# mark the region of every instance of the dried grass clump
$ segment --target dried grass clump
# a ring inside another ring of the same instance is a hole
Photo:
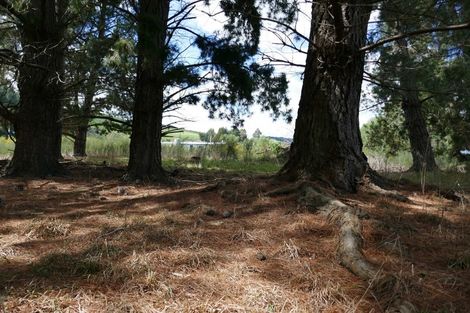
[[[154,227],[148,228],[144,231],[143,235],[147,243],[156,244],[163,244],[174,245],[176,242],[177,238],[175,235],[175,231],[174,227],[162,227],[156,226]]]
[[[129,221],[126,216],[122,222],[121,226],[110,225],[102,227],[100,236],[97,238],[102,239],[117,239],[126,241],[127,240],[131,241],[134,240],[141,240],[141,234],[145,232],[149,229],[153,229],[153,225],[151,225],[147,219],[141,219],[135,218]]]
[[[249,231],[245,228],[241,227],[232,235],[231,239],[234,241],[246,243],[267,243],[269,240],[269,235],[268,231],[261,229],[260,229]]]
[[[191,249],[199,249],[201,246],[202,238],[204,234],[201,230],[195,229],[184,229],[178,236],[178,240],[177,244],[179,247],[183,247]]]
[[[328,275],[328,269],[324,268],[316,268],[312,269],[308,263],[304,263],[297,266],[295,272],[290,281],[290,286],[306,293],[308,297],[305,302],[306,307],[308,308],[307,312],[358,312],[362,311],[358,307],[365,295],[360,299],[354,299],[346,293],[347,288],[342,287],[342,284],[331,279]]]
[[[177,255],[177,260],[175,260],[175,266],[178,266],[184,269],[193,269],[191,270],[197,269],[210,268],[215,265],[218,257],[215,251],[207,248],[202,248],[198,250],[186,250],[181,253]]]
[[[279,254],[289,259],[298,259],[300,256],[300,249],[295,243],[292,239],[287,240],[289,241],[284,241],[283,245],[279,252]]]
[[[381,248],[393,254],[397,255],[401,257],[408,257],[410,254],[408,247],[403,244],[401,238],[398,234],[393,234],[393,235],[384,240],[380,243],[379,248]]]
[[[62,237],[67,236],[70,232],[70,225],[59,219],[55,218],[47,218],[45,219],[34,219],[29,226],[25,232],[25,234],[28,238],[47,239]]]
[[[122,254],[123,252],[124,251],[120,248],[116,246],[108,244],[108,243],[107,239],[103,241],[94,243],[91,247],[84,252],[84,255],[88,256],[88,257],[100,259],[105,258],[113,258]]]
[[[7,259],[10,257],[14,257],[18,252],[13,247],[7,246],[2,246],[4,247],[0,247],[0,259]]]
[[[324,278],[317,277],[311,281],[311,290],[309,300],[309,305],[312,309],[311,312],[343,312],[347,313],[358,312],[358,307],[360,303],[349,297],[341,288],[339,284]]]
[[[8,296],[4,299],[0,295],[0,300],[4,300],[0,306],[0,312],[16,313],[31,312],[43,313],[50,312],[81,312],[77,307],[77,300],[69,293],[59,289],[56,291],[46,290],[48,291],[40,291],[32,290],[28,292],[28,294],[20,298],[8,297]],[[78,307],[82,306],[78,303]]]
[[[119,263],[114,263],[103,272],[103,278],[106,283],[112,282],[123,286],[123,291],[132,293],[138,290],[152,291],[153,292],[162,290],[162,281],[164,277],[161,272],[164,266],[160,257],[156,252],[147,253],[135,251],[132,254]]]
[[[54,253],[46,256],[41,259],[37,263],[32,265],[32,270],[37,276],[48,278],[52,276],[61,277],[65,275],[74,276],[87,276],[100,273],[105,267],[99,260],[88,257],[75,256],[64,253]]]
[[[458,255],[449,260],[448,265],[449,268],[464,270],[466,270],[470,269],[470,250],[466,250]]]
[[[129,272],[135,274],[139,274],[148,272],[148,271],[153,269],[154,266],[153,261],[154,259],[152,254],[138,253],[135,251],[133,251],[133,254],[126,260],[125,265]]]
[[[414,215],[413,213],[413,218],[418,222],[420,223],[427,224],[435,226],[445,223],[447,220],[443,218],[440,216],[430,213],[415,213]]]

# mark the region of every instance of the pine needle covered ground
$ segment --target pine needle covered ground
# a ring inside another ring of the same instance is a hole
[[[192,171],[184,171],[178,175],[174,186],[169,187],[147,184],[123,184],[118,178],[124,173],[118,169],[88,166],[78,166],[70,170],[74,177],[42,180],[0,180],[0,311],[7,312],[382,312],[381,306],[366,282],[355,276],[339,264],[336,255],[338,230],[322,217],[289,196],[270,198],[264,195],[281,184],[266,177]],[[436,191],[421,193],[420,188],[408,187],[403,193],[411,199],[410,204],[365,193],[340,198],[344,202],[365,212],[362,217],[366,257],[386,271],[397,273],[399,285],[389,292],[404,294],[422,312],[467,312],[470,302],[470,206],[441,198]]]

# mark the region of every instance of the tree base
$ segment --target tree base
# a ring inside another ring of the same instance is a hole
[[[51,164],[43,166],[29,167],[21,165],[17,165],[15,161],[11,160],[6,166],[3,171],[3,177],[34,177],[38,178],[55,177],[66,176],[67,172],[65,168],[58,162]]]

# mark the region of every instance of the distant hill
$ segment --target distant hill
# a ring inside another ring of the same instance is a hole
[[[193,131],[189,130],[185,130],[177,133],[170,134],[161,139],[164,141],[172,141],[176,139],[180,139],[182,141],[199,141],[200,139],[200,132]]]
[[[182,130],[181,132],[170,134],[162,138],[162,141],[173,141],[176,139],[178,139],[182,141],[200,141],[200,136],[201,132],[194,131],[190,130]],[[282,137],[270,136],[266,136],[266,138],[282,143],[286,145],[290,145],[294,139],[290,138]]]
[[[268,138],[269,138],[276,141],[289,145],[293,142],[293,139],[291,138],[282,137],[268,136]]]

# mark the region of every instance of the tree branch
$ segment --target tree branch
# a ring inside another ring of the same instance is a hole
[[[17,19],[22,23],[24,24],[25,23],[25,19],[23,15],[14,8],[12,4],[5,0],[0,0],[0,7],[3,7],[9,14]]]
[[[69,116],[61,118],[61,121],[63,121],[71,119],[102,119],[107,120],[125,125],[130,127],[131,126],[132,126],[131,122],[121,120],[111,117],[107,116],[93,115],[76,115],[74,116]]]
[[[380,40],[372,44],[363,47],[358,50],[361,52],[370,51],[387,43],[414,36],[422,34],[437,32],[449,31],[458,30],[470,29],[470,22],[456,25],[452,25],[444,27],[441,27],[422,29],[406,33],[396,35],[386,38]]]

